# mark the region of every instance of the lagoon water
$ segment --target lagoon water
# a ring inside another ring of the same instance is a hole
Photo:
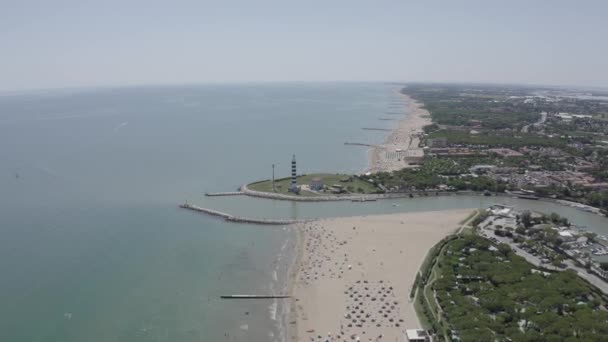
[[[246,182],[271,177],[271,164],[275,162],[277,177],[288,175],[292,153],[296,153],[300,172],[361,172],[367,165],[367,152],[363,147],[345,146],[344,141],[371,143],[382,141],[384,132],[360,130],[364,127],[388,128],[393,122],[379,120],[397,99],[395,85],[368,83],[292,83],[121,88],[53,91],[0,96],[0,341],[269,341],[281,339],[277,308],[272,302],[220,301],[220,294],[279,292],[292,251],[292,231],[284,228],[233,224],[176,208],[184,200],[237,214],[259,217],[324,217],[471,207],[504,201],[517,206],[557,211],[594,231],[608,233],[608,224],[604,218],[552,204],[521,200],[460,197],[406,199],[368,203],[293,203],[240,197],[205,198],[204,191],[231,191]]]

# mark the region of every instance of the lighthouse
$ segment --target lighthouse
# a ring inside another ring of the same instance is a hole
[[[294,153],[292,160],[291,167],[291,183],[289,187],[289,192],[298,193],[300,192],[300,189],[297,184],[297,175],[296,158]]]

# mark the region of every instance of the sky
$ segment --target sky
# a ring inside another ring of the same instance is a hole
[[[0,0],[0,91],[73,87],[232,82],[322,81],[470,82],[509,83],[608,87],[608,1],[579,0],[575,1],[549,0],[522,1],[462,0],[432,1],[390,0],[323,0],[292,1],[242,0],[238,1],[72,0]]]

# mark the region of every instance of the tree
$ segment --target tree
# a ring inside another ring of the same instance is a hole
[[[608,271],[608,262],[601,262],[600,264],[600,268],[605,271]]]
[[[591,242],[596,242],[597,234],[592,232],[585,232],[584,235],[588,240],[588,242],[593,243]]]
[[[531,219],[531,215],[530,211],[523,211],[520,216],[520,221],[524,226],[526,228],[530,228],[532,224]]]
[[[511,252],[512,251],[509,245],[505,243],[500,243],[498,246],[498,251],[502,254],[508,257]]]

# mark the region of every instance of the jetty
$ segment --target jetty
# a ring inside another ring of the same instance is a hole
[[[378,118],[378,120],[385,121],[396,121],[396,119],[392,118]]]
[[[236,216],[216,210],[212,209],[204,208],[186,203],[178,206],[181,208],[203,213],[213,216],[222,218],[227,221],[241,223],[261,224],[266,225],[286,225],[310,221],[310,220],[279,219],[263,219],[242,217]]]
[[[212,197],[217,196],[231,196],[244,195],[244,193],[240,191],[235,191],[231,192],[206,192],[205,195],[206,196]]]
[[[345,142],[344,145],[362,146],[369,147],[374,147],[374,145],[370,144],[361,143],[351,142]]]
[[[287,295],[242,295],[237,294],[233,295],[221,295],[220,298],[223,299],[276,299],[287,298],[291,298],[291,296]]]
[[[391,129],[379,128],[371,128],[366,127],[362,128],[363,130],[380,131],[392,131]]]

